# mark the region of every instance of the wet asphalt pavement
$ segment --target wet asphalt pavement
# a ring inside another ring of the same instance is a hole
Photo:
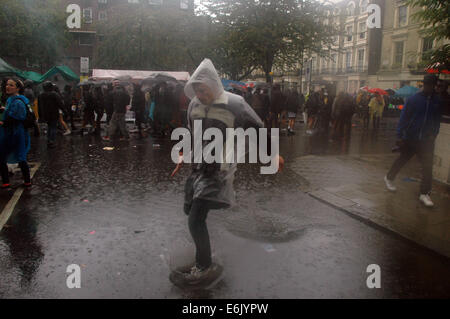
[[[0,231],[0,298],[375,298],[450,297],[450,260],[401,238],[362,223],[300,191],[304,179],[289,169],[289,160],[307,154],[379,153],[389,151],[394,135],[389,123],[385,132],[363,134],[356,129],[348,145],[329,142],[327,138],[307,137],[299,126],[295,137],[282,137],[281,152],[286,157],[286,168],[280,175],[260,176],[258,165],[240,165],[235,182],[238,206],[232,209],[210,212],[208,222],[214,257],[225,269],[224,280],[211,290],[186,292],[172,286],[168,279],[170,269],[193,261],[194,250],[187,227],[187,220],[182,210],[184,181],[190,171],[187,164],[176,178],[169,177],[174,165],[170,159],[171,141],[154,138],[117,142],[113,151],[102,150],[109,144],[94,136],[59,137],[58,149],[47,150],[45,138],[34,139],[29,161],[42,162],[34,178],[34,186],[22,195],[7,226]],[[81,268],[81,289],[68,289],[66,285],[66,267],[77,263]],[[381,289],[368,289],[366,267],[377,263],[381,268]]]

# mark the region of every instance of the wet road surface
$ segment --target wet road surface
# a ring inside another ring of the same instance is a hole
[[[235,182],[238,206],[232,209],[210,212],[208,222],[214,257],[225,269],[225,279],[211,291],[186,292],[172,286],[168,279],[170,268],[193,261],[194,251],[187,227],[186,217],[182,211],[184,181],[190,171],[187,165],[175,179],[169,176],[174,166],[170,159],[171,142],[152,138],[115,143],[113,152],[102,150],[108,144],[93,136],[60,137],[58,149],[47,150],[45,139],[34,140],[29,161],[40,161],[41,165],[34,178],[34,187],[23,194],[5,228],[0,231],[0,298],[379,298],[450,297],[450,260],[379,229],[372,228],[305,194],[300,190],[304,179],[289,169],[289,160],[307,154],[385,152],[391,145],[393,132],[364,135],[355,131],[350,144],[343,146],[305,136],[299,127],[295,137],[282,137],[281,153],[286,156],[286,169],[276,176],[261,176],[257,165],[240,165]],[[77,263],[81,268],[81,289],[68,289],[66,285],[66,267]],[[381,289],[368,289],[366,267],[377,263],[381,268]],[[155,149],[152,144],[161,144]]]

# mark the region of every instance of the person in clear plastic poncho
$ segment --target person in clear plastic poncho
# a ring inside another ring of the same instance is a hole
[[[234,174],[236,170],[236,157],[234,163],[213,163],[209,164],[205,162],[192,164],[192,171],[185,184],[185,197],[184,210],[188,217],[189,230],[196,246],[196,263],[192,268],[188,267],[176,270],[172,273],[170,278],[173,283],[184,285],[194,285],[199,283],[212,281],[220,275],[222,267],[212,262],[209,236],[206,224],[206,220],[209,210],[227,208],[233,205],[235,200],[235,193],[233,187]],[[224,91],[221,81],[211,61],[206,58],[199,66],[185,86],[185,93],[191,100],[187,114],[188,127],[192,137],[199,133],[203,137],[203,132],[209,128],[215,128],[221,130],[226,145],[226,128],[263,128],[263,122],[243,98],[237,95]],[[179,163],[171,175],[174,176],[180,168],[184,155],[180,153]],[[278,154],[277,161],[280,171],[284,161]],[[201,132],[194,132],[194,129],[199,129],[199,125],[194,125],[194,121],[201,121]],[[223,157],[228,153],[224,145]],[[203,147],[211,141],[203,141]]]

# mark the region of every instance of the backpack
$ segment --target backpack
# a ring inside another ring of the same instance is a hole
[[[353,100],[350,96],[348,96],[344,99],[342,107],[342,112],[348,115],[355,113],[355,104]]]
[[[23,123],[24,128],[28,129],[29,128],[33,128],[35,125],[37,119],[30,105],[26,105],[27,112],[26,117],[26,118]]]
[[[25,101],[21,99],[21,101],[25,104],[27,115],[26,113],[26,118],[23,122],[23,125],[25,129],[33,128],[35,125],[37,119],[30,105],[25,103]]]

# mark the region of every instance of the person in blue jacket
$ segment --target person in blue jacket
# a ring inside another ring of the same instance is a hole
[[[27,155],[30,148],[30,137],[28,131],[24,128],[23,123],[27,116],[27,109],[29,102],[27,98],[23,95],[24,85],[19,79],[13,78],[9,78],[6,84],[6,93],[10,96],[7,100],[6,107],[3,116],[3,121],[0,121],[0,168],[2,180],[2,188],[6,188],[10,187],[7,163],[8,158],[13,157],[18,163],[23,175],[24,183],[24,187],[31,187],[30,169],[27,160]]]
[[[398,173],[405,164],[415,155],[417,155],[422,166],[423,176],[420,187],[420,194],[419,199],[425,206],[430,207],[435,206],[429,196],[431,192],[432,184],[432,170],[435,140],[439,132],[441,116],[441,101],[434,89],[438,79],[433,75],[425,75],[423,83],[424,83],[423,90],[408,99],[401,114],[397,129],[398,145],[400,152],[400,156],[393,164],[387,175],[384,179],[388,190],[395,192],[396,188],[392,183]]]

